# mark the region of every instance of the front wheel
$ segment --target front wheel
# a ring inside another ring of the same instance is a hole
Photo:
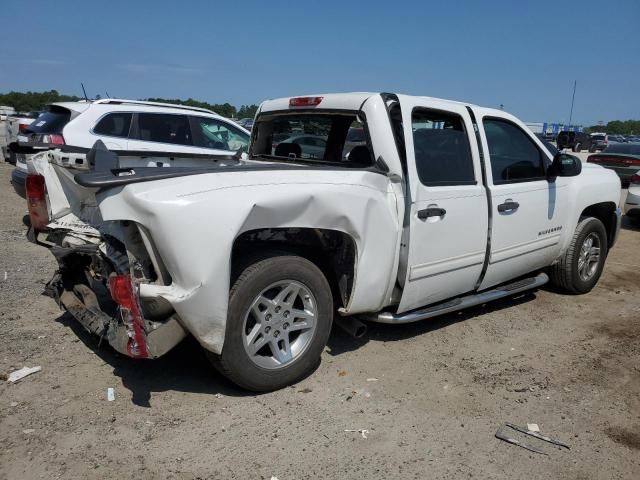
[[[573,151],[576,152],[580,152],[582,148],[582,147],[581,143],[576,143],[574,146]]]
[[[550,268],[550,279],[553,284],[570,293],[582,294],[591,291],[598,281],[603,269],[608,250],[607,237],[605,227],[599,219],[592,217],[580,219],[569,246],[562,258]]]
[[[321,354],[328,340],[333,318],[333,300],[330,286],[321,270],[313,263],[301,257],[283,254],[264,259],[247,267],[236,280],[230,292],[225,339],[221,356],[211,355],[212,362],[217,369],[240,387],[257,392],[271,391],[292,384],[312,372],[319,362]]]

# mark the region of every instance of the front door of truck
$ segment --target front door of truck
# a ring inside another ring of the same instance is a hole
[[[402,248],[401,281],[404,277],[403,292],[399,307],[399,313],[437,302],[473,290],[480,276],[485,258],[488,226],[488,216],[486,192],[482,180],[478,148],[469,114],[464,106],[434,99],[398,96],[401,104],[409,183],[410,207],[410,218],[405,230]]]
[[[528,129],[514,119],[493,116],[491,111],[475,108],[486,158],[488,184],[491,194],[491,248],[488,266],[479,289],[484,289],[550,265],[559,254],[562,229],[567,222],[568,179],[559,177],[552,182],[547,181],[546,170],[551,160]]]

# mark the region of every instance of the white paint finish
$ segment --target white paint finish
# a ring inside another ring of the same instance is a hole
[[[480,276],[485,256],[488,225],[486,193],[482,183],[479,155],[472,124],[466,108],[460,104],[433,99],[399,96],[402,110],[411,196],[410,230],[409,235],[407,269],[403,292],[398,311],[403,312],[473,290]],[[416,108],[427,108],[456,114],[462,118],[467,134],[472,156],[477,185],[468,185],[429,187],[420,182],[416,168],[412,126],[412,111]],[[423,220],[418,218],[418,211],[428,207],[445,208],[446,214],[442,217],[431,217]]]
[[[173,280],[170,289],[163,290],[162,296],[172,303],[186,328],[209,350],[220,352],[223,344],[229,288],[230,256],[234,240],[243,232],[263,228],[322,228],[348,233],[355,242],[357,251],[356,278],[347,313],[355,313],[380,309],[386,297],[389,281],[394,275],[394,252],[399,229],[395,198],[386,175],[360,171],[315,170],[308,172],[304,169],[295,171],[277,170],[216,173],[134,184],[97,195],[104,220],[132,220],[146,226]]]

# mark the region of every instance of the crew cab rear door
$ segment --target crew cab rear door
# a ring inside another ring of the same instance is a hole
[[[404,279],[403,292],[399,307],[399,313],[413,309],[473,290],[481,274],[486,252],[488,229],[488,210],[486,193],[482,180],[478,147],[470,117],[465,106],[435,99],[398,96],[401,106],[407,162],[410,205],[409,225],[405,227],[400,274],[400,282]]]
[[[560,177],[548,182],[546,171],[551,160],[546,150],[532,132],[517,119],[501,112],[473,107],[478,124],[485,157],[486,175],[491,197],[491,228],[490,255],[485,275],[479,289],[484,289],[550,265],[559,254],[562,229],[568,220],[568,178]]]

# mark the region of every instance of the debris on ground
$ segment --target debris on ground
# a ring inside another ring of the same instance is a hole
[[[547,455],[547,453],[539,448],[533,445],[525,443],[511,436],[506,430],[511,429],[517,432],[534,437],[535,438],[563,448],[570,449],[569,445],[541,434],[536,431],[529,430],[528,428],[523,428],[511,423],[505,423],[499,427],[499,428],[495,435],[495,437],[508,443],[519,446],[532,452]],[[530,425],[537,427],[536,423]]]
[[[378,380],[379,379],[373,377],[371,378],[367,378],[367,380],[365,381],[370,382],[377,382]]]
[[[10,407],[16,407],[18,406],[18,402],[16,402],[14,401],[10,403]]]
[[[338,376],[346,376],[347,374],[347,372],[343,370],[342,370],[338,372]]]
[[[528,423],[527,426],[528,431],[531,432],[540,432],[540,430],[538,424],[532,423]]]
[[[21,369],[14,371],[10,373],[7,379],[9,382],[14,383],[19,380],[27,376],[40,371],[42,368],[41,366],[29,367],[26,366]]]
[[[344,432],[359,433],[360,433],[363,439],[367,439],[367,434],[370,433],[369,430],[365,429],[345,429]]]
[[[24,429],[23,432],[25,434],[30,434],[35,432],[35,429]]]
[[[304,388],[298,391],[298,393],[303,393],[305,394],[313,392],[311,391],[313,390],[307,387]]]
[[[115,392],[114,388],[110,387],[107,390],[107,400],[110,401],[110,402],[115,400]]]

